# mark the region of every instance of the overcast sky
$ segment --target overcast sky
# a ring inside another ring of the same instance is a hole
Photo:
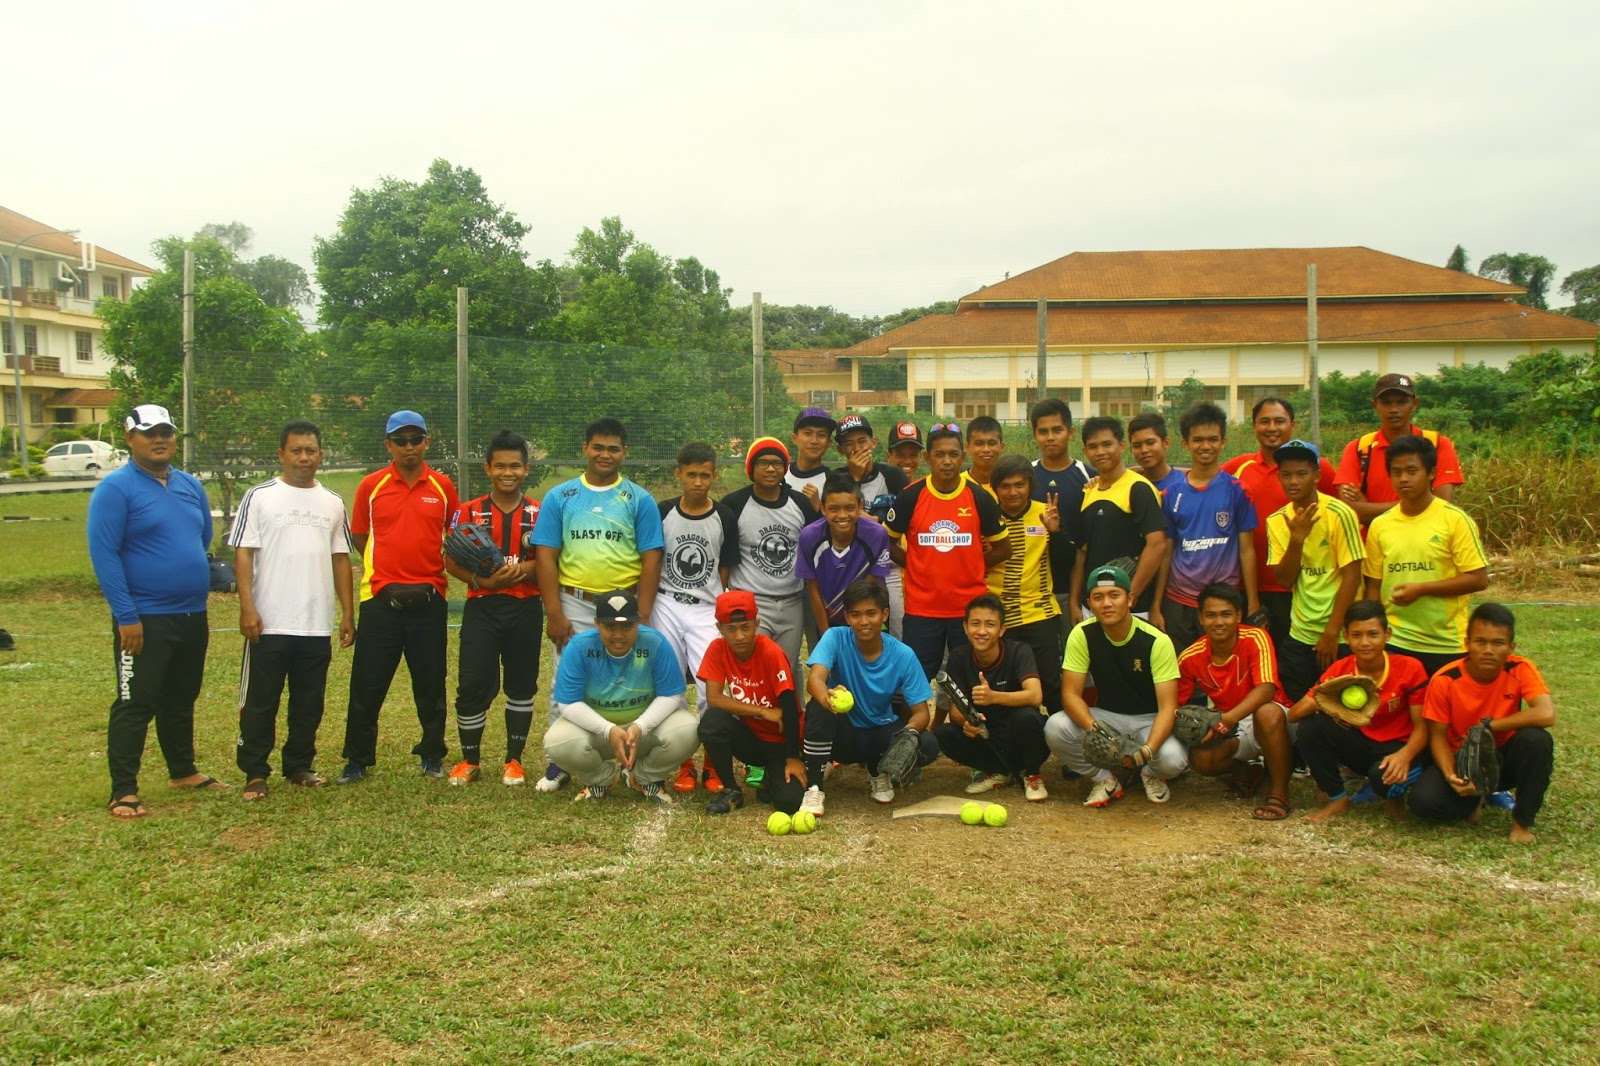
[[[611,214],[667,255],[700,257],[745,304],[755,289],[770,303],[830,304],[855,313],[882,313],[959,295],[1072,251],[1361,244],[1440,265],[1458,240],[1476,261],[1497,250],[1543,253],[1564,273],[1600,262],[1599,14],[1593,1],[1539,3],[1066,3],[389,3],[90,3],[9,5],[4,21],[12,134],[0,180],[0,203],[147,263],[152,239],[236,218],[257,231],[256,249],[311,266],[312,237],[333,232],[350,190],[389,174],[418,181],[436,156],[476,169],[494,196],[533,228],[524,244],[532,258],[563,258],[580,228]]]

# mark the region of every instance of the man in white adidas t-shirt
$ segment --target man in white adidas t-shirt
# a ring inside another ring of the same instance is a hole
[[[240,725],[236,762],[246,776],[245,801],[266,798],[278,708],[286,682],[288,687],[288,734],[282,752],[282,775],[293,784],[315,787],[324,781],[313,770],[316,734],[323,715],[326,679],[331,657],[334,599],[338,599],[340,647],[351,647],[355,636],[351,542],[343,498],[315,480],[322,457],[320,430],[314,423],[297,419],[282,429],[278,454],[283,474],[250,489],[243,497],[227,542],[234,547],[240,606],[240,630],[246,639],[240,688]]]

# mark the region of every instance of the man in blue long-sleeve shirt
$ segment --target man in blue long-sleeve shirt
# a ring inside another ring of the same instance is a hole
[[[114,817],[137,818],[147,813],[138,797],[138,775],[149,724],[153,717],[172,787],[220,790],[229,787],[199,772],[194,762],[193,707],[200,690],[209,635],[206,608],[211,576],[206,552],[214,533],[209,502],[199,480],[171,465],[176,449],[175,425],[165,407],[140,404],[126,420],[126,443],[133,461],[103,478],[91,496],[87,529],[91,562],[113,615],[117,694],[110,711],[107,750],[112,787],[110,810]]]

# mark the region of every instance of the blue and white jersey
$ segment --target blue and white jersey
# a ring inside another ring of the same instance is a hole
[[[594,487],[581,475],[552,489],[544,498],[533,533],[533,545],[559,549],[558,583],[595,594],[637,586],[641,573],[640,553],[664,548],[659,508],[650,493],[624,476],[608,486]]]

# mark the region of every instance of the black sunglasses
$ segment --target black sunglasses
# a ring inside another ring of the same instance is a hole
[[[427,438],[425,434],[410,434],[408,435],[392,435],[387,439],[393,444],[400,447],[413,447],[421,445]]]

